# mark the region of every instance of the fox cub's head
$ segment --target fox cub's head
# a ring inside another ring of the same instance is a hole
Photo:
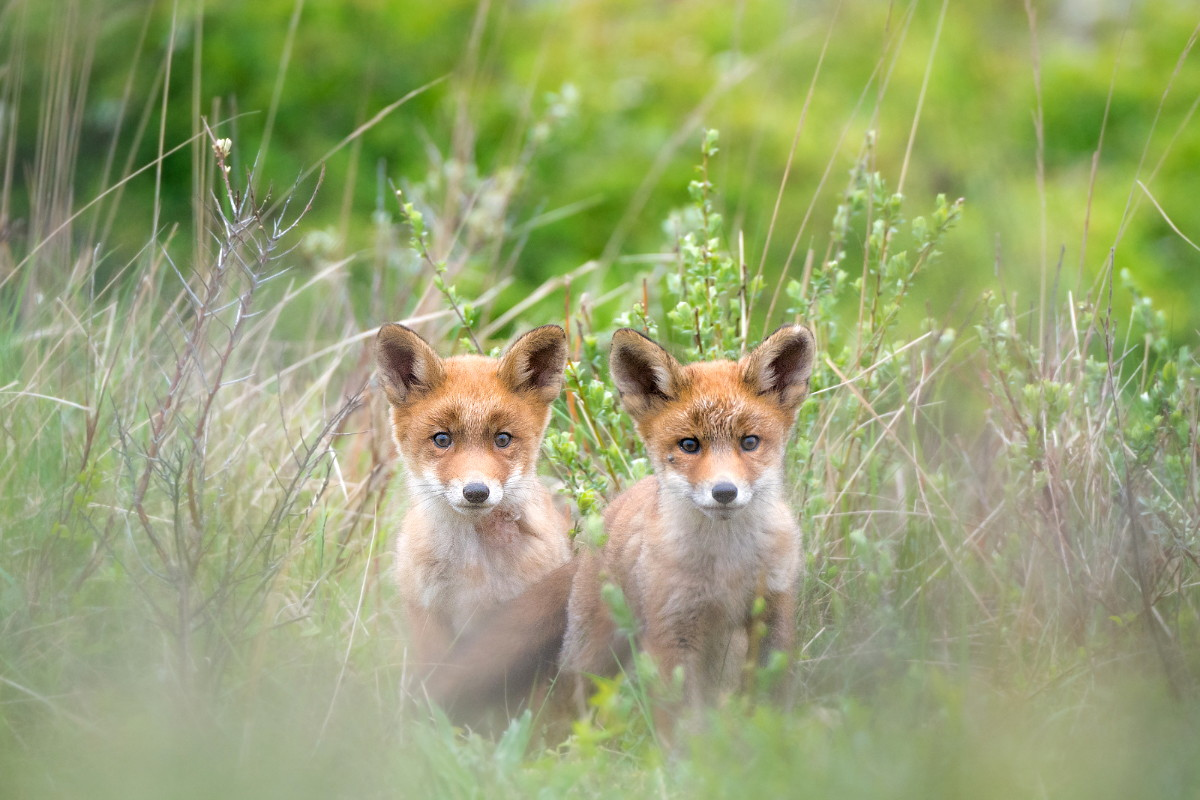
[[[646,444],[663,489],[690,502],[707,516],[728,519],[759,496],[778,495],[783,479],[783,456],[799,405],[807,394],[814,353],[814,340],[808,329],[799,325],[781,327],[757,348],[738,361],[713,361],[682,365],[657,343],[629,328],[615,332],[610,359],[611,372],[625,406]]]
[[[536,481],[536,461],[549,416],[550,406],[561,390],[566,357],[566,334],[561,327],[549,324],[526,333],[499,359],[471,355],[441,359],[424,340],[408,328],[391,323],[380,328],[375,347],[381,385],[389,401],[394,435],[414,489],[441,499],[453,509],[468,516],[482,516],[508,499],[516,505]]]

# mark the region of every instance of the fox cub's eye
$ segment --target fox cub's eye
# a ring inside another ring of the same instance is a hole
[[[679,441],[679,448],[686,453],[697,453],[700,449],[700,443],[695,438],[685,438]]]
[[[443,449],[448,448],[452,442],[452,438],[450,434],[445,432],[438,432],[431,438],[436,446]]]
[[[495,435],[494,440],[497,447],[504,448],[510,444],[512,440],[512,435],[506,432],[500,432]]]
[[[760,437],[753,435],[749,435],[741,438],[741,448],[745,451],[753,451],[757,449],[760,443]]]

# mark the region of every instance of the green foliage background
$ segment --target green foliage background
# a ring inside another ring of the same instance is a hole
[[[68,67],[86,81],[76,194],[81,200],[101,190],[100,170],[113,135],[127,148],[137,114],[120,115],[127,80],[134,111],[147,102],[150,126],[132,161],[140,165],[155,158],[159,81],[171,54],[165,140],[170,147],[194,134],[197,113],[235,141],[235,169],[254,161],[270,115],[274,127],[257,173],[285,185],[384,107],[419,87],[448,76],[325,161],[329,181],[311,220],[329,231],[337,253],[356,254],[372,241],[372,211],[397,214],[389,187],[422,180],[447,160],[462,160],[467,171],[494,178],[536,134],[530,128],[559,100],[564,117],[522,173],[506,223],[516,229],[543,214],[564,213],[529,230],[506,301],[589,259],[655,252],[663,239],[656,223],[683,203],[700,126],[721,129],[727,155],[716,172],[733,229],[745,235],[746,253],[772,276],[785,266],[796,270],[816,231],[826,229],[834,195],[867,130],[878,130],[877,167],[894,176],[905,161],[915,108],[922,107],[902,190],[914,198],[943,193],[972,201],[962,234],[947,243],[947,265],[916,289],[937,314],[971,301],[999,269],[1029,299],[1041,271],[1063,263],[1061,287],[1086,295],[1119,237],[1119,262],[1165,310],[1175,339],[1195,331],[1200,298],[1193,251],[1131,185],[1139,176],[1183,232],[1200,226],[1189,169],[1200,153],[1200,135],[1190,121],[1200,82],[1194,59],[1176,64],[1194,26],[1194,9],[1184,0],[1150,3],[1050,3],[1037,6],[1036,45],[1024,9],[1009,0],[947,3],[943,20],[938,3],[812,2],[708,2],[432,3],[210,0],[177,4],[109,1],[10,7],[10,37],[28,25],[30,52],[66,37],[78,62]],[[154,197],[151,173],[131,182],[107,247],[109,266],[143,247]],[[39,144],[36,98],[55,63],[28,57],[15,88],[21,95],[17,164],[29,164]],[[162,219],[185,224],[192,216],[193,156],[185,149],[163,161]],[[1040,77],[1045,193],[1039,195],[1036,70]],[[636,275],[636,266],[609,270],[608,288]],[[18,189],[9,216],[19,219],[29,199]],[[777,194],[779,235],[766,239]],[[794,138],[796,151],[786,186],[779,191]],[[1085,221],[1093,247],[1083,253]],[[362,324],[377,322],[361,307]],[[811,207],[814,219],[797,231]],[[1099,150],[1092,191],[1092,157]]]

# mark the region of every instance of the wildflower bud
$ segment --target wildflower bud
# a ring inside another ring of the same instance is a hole
[[[224,159],[228,157],[232,149],[232,140],[228,138],[223,138],[213,141],[213,150],[218,159]]]

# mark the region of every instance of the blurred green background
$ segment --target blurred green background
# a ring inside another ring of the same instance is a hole
[[[70,101],[83,109],[73,201],[79,205],[113,183],[122,163],[147,165],[158,153],[161,105],[167,109],[161,138],[168,150],[196,133],[200,117],[234,142],[234,164],[282,187],[323,160],[328,175],[307,228],[311,245],[338,256],[355,256],[353,301],[364,328],[388,311],[363,268],[382,219],[399,216],[392,186],[434,194],[446,174],[474,183],[479,205],[501,204],[499,246],[511,255],[512,278],[496,307],[505,308],[548,279],[585,263],[658,252],[665,243],[660,221],[686,200],[702,126],[721,130],[723,153],[712,178],[723,193],[731,241],[743,236],[747,262],[774,277],[785,268],[797,276],[809,247],[817,247],[867,131],[876,131],[875,167],[923,207],[936,193],[966,198],[968,212],[942,263],[919,282],[912,313],[962,311],[1001,270],[1007,289],[1034,303],[1044,272],[1051,289],[1089,293],[1118,239],[1117,261],[1166,312],[1175,339],[1190,337],[1200,320],[1198,252],[1172,230],[1135,182],[1140,179],[1183,233],[1199,238],[1200,208],[1194,201],[1200,126],[1190,124],[1200,90],[1200,66],[1181,57],[1196,25],[1196,6],[1186,0],[1035,3],[1035,23],[1017,0],[898,4],[858,0],[839,2],[409,2],[301,0],[98,1],[9,4],[0,41],[29,48],[23,74],[8,76],[7,109],[21,109],[14,140],[18,190],[5,203],[11,245],[18,251],[30,200],[19,188],[52,141],[40,129],[56,80],[71,83]],[[144,246],[154,214],[155,170],[131,179],[100,250],[112,273]],[[201,141],[166,158],[162,163],[160,237],[197,219],[192,203]],[[592,279],[596,291],[623,283],[642,268],[625,262]],[[329,156],[337,145],[395,101],[440,79]],[[465,275],[467,295],[501,276]],[[65,64],[55,43],[71,42],[72,63]]]

